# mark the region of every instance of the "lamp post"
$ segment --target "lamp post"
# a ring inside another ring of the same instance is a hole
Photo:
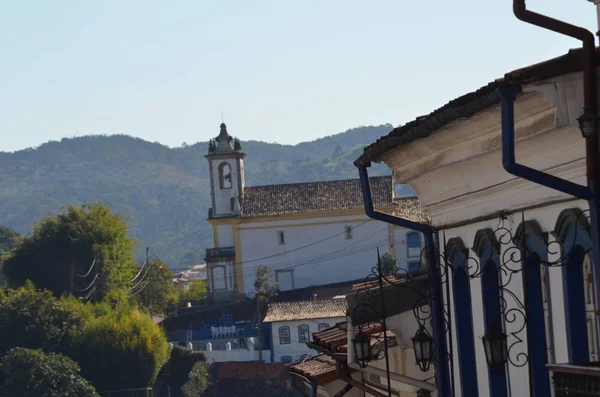
[[[496,324],[492,324],[486,332],[482,339],[487,362],[489,366],[492,366],[506,363],[508,359],[507,336]]]
[[[415,335],[412,339],[413,347],[415,355],[416,362],[422,372],[428,372],[433,359],[433,339],[427,332],[423,325],[420,325],[419,329]]]
[[[362,368],[366,368],[370,360],[371,362],[371,341],[369,336],[364,333],[365,332],[360,331],[356,337],[352,341],[354,347],[356,358],[360,367]]]
[[[583,115],[578,118],[579,127],[581,131],[583,137],[586,138],[591,137],[599,133],[599,129],[600,123],[598,115],[588,110],[586,110]]]

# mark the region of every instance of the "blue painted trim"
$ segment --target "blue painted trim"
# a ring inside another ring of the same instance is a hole
[[[584,289],[582,285],[584,277],[582,263],[584,259],[572,254],[568,259],[568,263],[563,268],[563,273],[565,301],[565,309],[567,329],[567,334],[569,353],[569,361],[575,363],[589,361],[589,355],[586,314],[585,305],[585,296]]]
[[[535,254],[527,257],[524,264],[523,281],[525,287],[526,299],[527,331],[529,359],[529,364],[531,368],[530,374],[532,378],[530,381],[533,391],[533,396],[538,397],[551,397],[549,370],[545,367],[548,361],[545,320],[544,315],[540,261],[540,257]]]
[[[479,397],[478,388],[473,386],[478,384],[477,377],[477,365],[475,351],[472,315],[472,306],[470,288],[470,280],[464,267],[460,266],[454,270],[452,279],[454,308],[455,312],[455,325],[457,340],[459,368],[462,396]]]
[[[435,344],[435,356],[439,358],[446,357],[447,351],[447,341],[445,329],[444,307],[442,282],[438,266],[431,266],[438,263],[434,238],[434,231],[429,225],[394,216],[374,210],[368,173],[366,167],[358,167],[364,203],[365,212],[370,218],[423,233],[425,241],[428,275],[431,287],[430,294],[431,306],[433,317],[433,336]],[[452,397],[450,379],[449,360],[445,359],[439,359],[434,361],[436,377],[436,383],[438,391],[438,397]]]
[[[514,120],[514,102],[516,95],[521,89],[517,86],[501,86],[498,90],[500,95],[501,103],[502,139],[502,160],[504,169],[509,173],[516,176],[581,199],[588,200],[592,199],[592,192],[588,187],[577,184],[551,175],[517,163],[515,157]]]

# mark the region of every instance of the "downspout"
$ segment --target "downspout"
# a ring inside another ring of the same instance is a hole
[[[429,225],[413,221],[374,210],[370,185],[367,168],[363,166],[358,166],[359,173],[366,215],[373,219],[423,233],[425,241],[426,256],[428,272],[428,276],[430,281],[430,295],[433,318],[433,335],[435,344],[434,357],[436,384],[439,397],[451,397],[451,391],[449,365],[447,358],[447,346],[443,308],[442,282],[437,264],[436,255],[436,250],[434,238],[434,229]]]
[[[539,176],[548,174],[538,173],[529,176],[512,172],[507,165],[515,164],[514,155],[514,117],[513,102],[515,98],[515,90],[511,92],[501,92],[502,96],[503,163],[506,170],[515,175],[588,201],[590,210],[592,243],[592,258],[594,279],[596,287],[596,304],[600,303],[600,194],[600,186],[599,139],[597,130],[592,136],[586,137],[586,156],[587,188],[576,184],[556,178],[556,184],[551,185],[543,182],[549,182]],[[513,10],[516,17],[524,22],[568,36],[582,41],[584,61],[583,69],[584,91],[584,113],[598,117],[597,93],[596,51],[594,34],[587,29],[566,23],[531,11],[527,9],[525,0],[513,0]],[[600,320],[596,315],[596,324]]]

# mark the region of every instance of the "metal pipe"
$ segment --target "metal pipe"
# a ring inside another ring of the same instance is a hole
[[[417,379],[395,373],[391,373],[390,376],[392,380],[415,387],[415,388],[424,389],[434,392],[437,390],[436,386],[430,383]],[[386,371],[375,367],[370,367],[362,368],[356,364],[352,363],[349,367],[366,373],[370,373],[377,376],[384,377],[386,376]]]
[[[381,221],[423,233],[425,240],[425,244],[428,275],[430,282],[430,298],[433,317],[433,328],[435,347],[434,354],[436,382],[439,397],[451,397],[451,392],[449,366],[447,355],[447,344],[445,332],[445,322],[443,310],[443,305],[442,284],[436,258],[436,248],[434,240],[434,230],[430,225],[413,221],[374,210],[370,185],[367,168],[362,166],[358,167],[366,215],[373,219]]]

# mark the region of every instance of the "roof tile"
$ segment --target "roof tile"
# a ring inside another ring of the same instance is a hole
[[[312,319],[340,317],[345,317],[346,313],[346,299],[330,299],[328,300],[300,301],[288,302],[273,302],[269,304],[266,316],[262,322],[273,322]]]

